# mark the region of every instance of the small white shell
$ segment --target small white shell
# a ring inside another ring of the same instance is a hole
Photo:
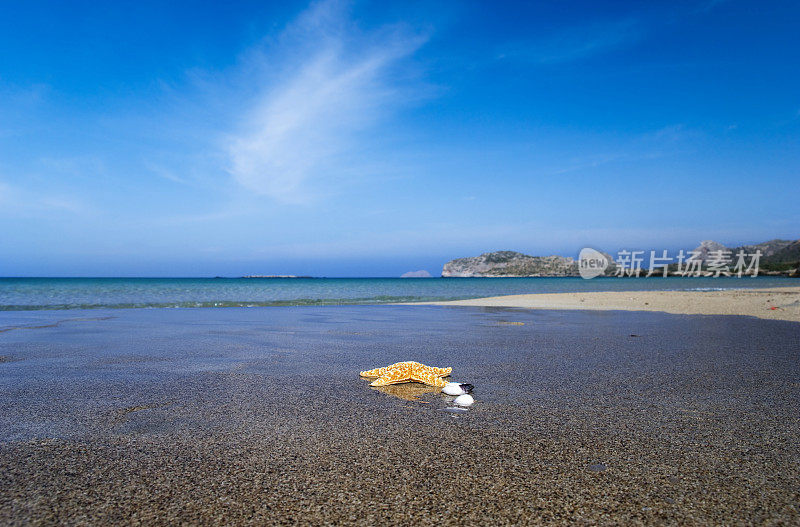
[[[470,406],[474,403],[474,399],[470,394],[464,394],[457,397],[453,400],[453,403],[459,406]]]
[[[457,396],[461,395],[465,393],[463,389],[459,383],[453,382],[449,382],[443,387],[441,391],[446,394],[453,396]]]

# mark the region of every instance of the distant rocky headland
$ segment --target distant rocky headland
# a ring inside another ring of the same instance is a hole
[[[759,265],[759,275],[800,277],[800,240],[789,240],[773,239],[759,244],[743,245],[732,247],[727,246],[712,240],[702,241],[699,246],[695,248],[694,252],[699,253],[698,259],[705,263],[711,260],[715,253],[723,252],[730,255],[735,260],[740,251],[749,256],[760,252]],[[676,265],[672,264],[668,267],[671,275],[675,274]]]
[[[478,256],[454,259],[445,264],[442,271],[442,277],[543,277],[578,276],[578,261],[572,257],[554,256],[532,256],[513,251],[496,251],[482,254]]]
[[[734,256],[741,251],[748,254],[761,253],[760,264],[763,271],[768,274],[773,273],[781,273],[787,271],[793,271],[800,267],[800,240],[787,240],[775,239],[757,244],[728,247],[712,240],[703,241],[695,250],[701,253],[700,259],[707,260],[710,252],[719,251],[728,251]]]
[[[418,270],[416,271],[409,271],[401,275],[401,278],[430,278],[433,276],[426,270]]]
[[[444,264],[441,277],[556,277],[579,276],[579,262],[576,258],[560,256],[533,256],[513,251],[495,251],[476,256],[454,259]],[[717,251],[727,251],[734,260],[740,250],[748,254],[761,253],[759,269],[759,274],[778,276],[782,275],[795,277],[800,276],[800,240],[784,240],[776,239],[758,244],[729,247],[711,240],[704,241],[691,252],[699,252],[697,258],[705,262]],[[613,276],[617,270],[613,256],[603,252],[610,264],[603,274]],[[675,264],[668,266],[669,275],[678,275]],[[643,265],[648,266],[647,257]]]

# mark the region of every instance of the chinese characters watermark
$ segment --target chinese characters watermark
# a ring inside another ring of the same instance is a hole
[[[669,255],[667,250],[659,251],[649,251],[649,258],[643,250],[622,250],[617,253],[617,258],[614,262],[615,266],[610,276],[623,277],[651,277],[655,276],[706,277],[735,276],[740,277],[747,276],[754,277],[758,276],[760,259],[762,255],[760,249],[750,254],[741,249],[735,255],[729,250],[721,249],[709,251],[680,251],[673,257]],[[590,248],[583,248],[579,256],[579,272],[582,277],[588,279],[604,274],[611,264],[609,260],[610,256]]]

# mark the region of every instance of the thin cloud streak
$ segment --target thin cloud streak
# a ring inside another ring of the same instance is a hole
[[[268,65],[278,64],[284,70],[260,90],[239,131],[228,139],[229,172],[238,183],[250,191],[287,203],[300,203],[312,201],[342,185],[362,170],[361,152],[367,149],[376,125],[389,117],[415,97],[403,83],[397,69],[426,41],[424,37],[396,27],[384,28],[372,34],[362,34],[345,18],[342,4],[333,0],[313,5],[288,28],[279,40],[278,50],[265,55],[253,54]]]
[[[0,181],[0,216],[15,219],[22,217],[40,217],[46,214],[52,214],[85,215],[94,213],[93,209],[89,207],[79,198],[63,194],[43,194],[38,191],[31,191],[15,186]]]
[[[514,43],[498,57],[502,59],[507,58],[528,61],[544,65],[565,63],[604,53],[634,42],[640,39],[644,33],[642,25],[638,20],[631,18],[600,25],[593,25],[586,27],[575,27],[549,37],[531,41]]]

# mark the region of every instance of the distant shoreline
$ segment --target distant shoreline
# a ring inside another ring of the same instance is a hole
[[[735,315],[800,322],[800,285],[770,288],[749,288],[708,291],[691,290],[675,291],[630,291],[596,292],[542,293],[509,295],[452,301],[422,302],[406,305],[427,305],[518,308],[532,309],[652,311],[691,315]]]

